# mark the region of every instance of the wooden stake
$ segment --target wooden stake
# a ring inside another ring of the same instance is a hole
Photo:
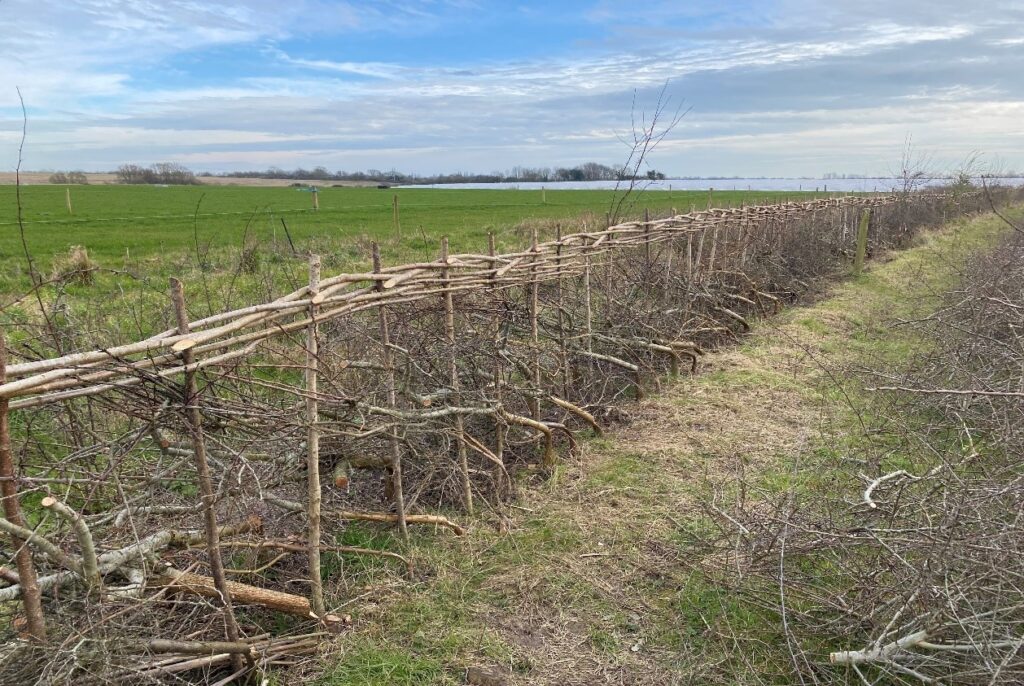
[[[593,315],[592,298],[591,271],[592,267],[590,253],[587,247],[589,243],[589,239],[585,239],[584,246],[584,271],[583,280],[585,303],[585,329],[586,347],[588,352],[592,352],[593,330],[592,325]]]
[[[644,208],[644,221],[645,225],[644,229],[645,245],[645,252],[646,266],[649,273],[651,260],[650,213],[649,208]]]
[[[318,211],[319,209],[318,190],[315,186],[311,188],[313,210]]]
[[[687,236],[687,274],[688,282],[692,282],[693,276],[693,247],[692,243],[694,234],[690,233]]]
[[[568,357],[565,336],[562,266],[562,247],[561,243],[562,235],[561,224],[556,224],[556,236],[558,243],[556,247],[556,262],[558,277],[556,281],[556,296],[560,354],[560,362],[562,381],[561,397],[568,398],[569,380]]]
[[[225,625],[228,641],[237,642],[240,638],[240,633],[233,610],[231,597],[224,570],[219,543],[219,531],[215,511],[216,499],[208,464],[202,422],[202,415],[198,404],[200,399],[195,370],[185,371],[184,388],[184,402],[186,410],[186,418],[192,437],[194,460],[202,503],[207,546],[211,574],[225,610]],[[171,296],[176,314],[178,333],[184,335],[190,331],[182,281],[172,277],[170,281]],[[181,351],[182,362],[188,369],[194,362],[194,355],[191,347]],[[243,668],[241,656],[233,656],[232,665],[236,671]]]
[[[395,238],[397,241],[401,241],[401,231],[400,218],[399,201],[398,194],[393,194],[393,229],[395,233]]]
[[[310,321],[306,333],[305,394],[307,433],[307,551],[311,589],[310,600],[313,613],[322,619],[326,614],[321,569],[321,503],[322,497],[319,466],[320,453],[319,449],[318,408],[318,323],[316,319],[321,267],[321,257],[312,253],[309,257],[309,295],[312,302],[309,308]]]
[[[538,250],[538,230],[534,227],[532,235],[531,252],[535,253],[531,270],[529,311],[530,315],[532,353],[533,390],[535,394],[540,393],[541,377],[539,346],[539,282],[536,276],[536,254]],[[539,398],[535,395],[531,395],[529,405],[532,419],[537,422],[540,418],[540,407]]]
[[[714,189],[709,187],[708,195],[707,200],[707,208],[705,208],[709,210],[712,208],[713,192]]]
[[[494,479],[499,493],[504,482],[511,492],[511,484],[506,478],[506,472],[503,459],[505,425],[499,414],[495,419],[495,448],[494,453],[498,463],[495,467]],[[494,370],[495,402],[498,407],[502,406],[503,367],[501,359],[502,337],[502,318],[495,318],[494,341]],[[488,233],[488,254],[493,258],[496,254],[495,238],[493,233]],[[498,294],[495,271],[492,275],[492,279],[490,287],[493,293]]]
[[[546,191],[545,187],[542,186],[542,204],[546,204]]]
[[[862,273],[865,259],[868,240],[868,232],[871,213],[871,209],[865,209],[861,217],[858,229],[856,252],[854,266],[854,275],[859,275]]]
[[[448,268],[449,250],[448,236],[441,238],[441,251],[440,258],[444,266],[441,272],[444,288],[445,326],[446,336],[449,347],[450,373],[450,384],[452,392],[452,401],[455,405],[459,405],[460,389],[460,382],[458,373],[454,318],[454,306],[452,293],[450,289],[450,272]],[[472,515],[474,510],[471,484],[468,466],[468,454],[465,437],[463,416],[456,413],[455,420],[456,440],[459,466],[462,483],[464,504],[468,513]]]
[[[392,488],[400,534],[405,542],[409,541],[404,501],[401,455],[397,429],[393,424],[389,432],[389,443],[391,454]],[[385,377],[388,407],[392,409],[397,409],[397,400],[394,359],[391,347],[387,314],[384,305],[380,305],[378,309],[379,329],[382,348],[382,359],[385,370]],[[381,259],[379,246],[375,241],[371,247],[374,274],[381,272]],[[375,288],[379,292],[383,290],[383,283],[377,280]]]
[[[700,236],[698,242],[696,256],[694,260],[694,271],[698,279],[702,278],[703,274],[702,267],[703,251],[705,239],[707,232],[703,227],[700,231]]]
[[[71,215],[73,214],[72,204],[70,192],[70,188],[66,188],[66,206],[68,214]]]
[[[719,230],[719,226],[716,224],[713,230],[711,242],[711,246],[706,273],[709,274],[713,272],[717,249]]]
[[[11,547],[14,552],[19,581],[22,588],[22,598],[27,624],[27,634],[40,643],[46,641],[45,622],[41,602],[41,593],[31,552],[24,539],[11,535]],[[25,528],[26,522],[21,512],[10,438],[9,409],[9,399],[3,396],[0,400],[0,493],[3,499],[3,509],[5,518],[13,524]],[[6,383],[6,336],[0,328],[0,384]]]

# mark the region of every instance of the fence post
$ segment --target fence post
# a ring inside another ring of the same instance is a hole
[[[539,346],[539,285],[537,274],[538,231],[535,227],[532,232],[531,251],[533,255],[530,274],[529,311],[531,332],[532,360],[532,379],[534,394],[540,394],[541,376]],[[540,421],[540,403],[538,395],[532,395],[529,402],[532,420]]]
[[[319,464],[318,391],[319,354],[318,349],[318,323],[316,319],[318,303],[323,298],[319,294],[321,257],[312,253],[309,257],[309,295],[311,302],[309,309],[310,322],[307,327],[306,338],[305,396],[307,431],[307,537],[311,608],[318,617],[323,618],[326,614],[321,571],[321,488]]]
[[[705,236],[707,232],[706,228],[703,227],[699,229],[700,235],[697,246],[696,256],[694,260],[694,273],[698,279],[702,277],[701,268],[703,257]]]
[[[562,382],[561,397],[568,400],[569,376],[567,349],[565,337],[565,327],[562,266],[562,228],[560,222],[556,227],[556,263],[557,271],[556,292],[557,318],[559,335],[560,361]]]
[[[41,593],[31,552],[25,540],[11,534],[11,546],[15,553],[15,559],[27,624],[27,633],[35,640],[41,643],[46,641],[45,622],[41,602]],[[9,521],[17,526],[26,527],[26,523],[21,513],[11,445],[9,417],[9,399],[4,397],[0,399],[0,495],[2,495],[4,516]],[[0,328],[0,385],[6,382],[6,342],[4,330]]]
[[[706,273],[710,274],[714,271],[714,267],[718,245],[719,227],[717,221],[712,232],[711,246]]]
[[[503,369],[500,355],[502,344],[502,323],[501,318],[496,318],[494,333],[494,377],[495,399],[497,409],[502,406]],[[506,483],[503,457],[504,447],[504,433],[505,427],[499,413],[495,418],[495,455],[498,463],[495,467],[495,481],[500,498],[501,485]],[[495,238],[493,232],[488,232],[488,253],[491,258],[496,256]],[[492,261],[493,270],[490,287],[493,293],[497,294],[497,263]],[[508,488],[511,492],[511,483],[507,483]]]
[[[458,407],[460,403],[460,384],[456,356],[456,343],[454,321],[454,306],[452,293],[450,289],[449,254],[449,241],[447,236],[441,238],[441,251],[440,258],[443,265],[441,272],[444,290],[445,326],[446,337],[449,347],[450,375],[450,382],[452,393],[452,402]],[[455,418],[456,437],[458,460],[463,492],[463,501],[468,513],[472,516],[474,509],[471,482],[469,477],[468,458],[464,429],[464,421],[461,414],[456,413]]]
[[[644,212],[644,224],[645,252],[646,268],[649,273],[651,266],[651,253],[650,218],[650,209],[645,207]]]
[[[319,209],[318,190],[315,186],[311,188],[312,200],[312,207],[314,211],[318,211]]]
[[[72,204],[70,190],[69,186],[66,190],[66,208],[69,215],[73,214]]]
[[[862,273],[865,259],[868,239],[868,231],[871,213],[871,209],[865,209],[861,217],[858,229],[856,252],[854,266],[854,275],[859,275]]]
[[[692,231],[687,234],[687,276],[688,282],[692,282],[693,276],[693,266],[694,268],[693,259],[693,233]]]
[[[585,239],[584,244],[584,267],[583,282],[585,302],[585,328],[586,348],[588,352],[592,352],[593,331],[592,326],[593,315],[591,278],[592,266],[591,258],[589,248],[589,239]]]
[[[400,533],[404,541],[408,542],[408,535],[404,499],[401,456],[397,429],[393,424],[388,434],[391,455],[392,489]],[[382,347],[382,358],[385,374],[386,391],[388,407],[393,410],[397,408],[397,398],[394,359],[390,341],[389,326],[385,307],[382,302],[378,307],[378,318],[380,338]],[[373,242],[371,246],[373,273],[381,272],[381,257],[378,243]],[[383,292],[383,282],[378,280],[374,287],[377,292]]]
[[[400,241],[401,237],[400,214],[398,194],[393,194],[393,201],[392,205],[393,213],[393,227],[396,240]]]
[[[212,578],[222,601],[225,612],[225,625],[228,641],[239,642],[240,634],[234,613],[230,593],[225,574],[219,543],[219,533],[215,510],[216,498],[209,469],[202,423],[202,414],[198,405],[200,396],[194,366],[194,355],[191,348],[194,342],[184,339],[175,344],[176,350],[181,353],[184,366],[184,397],[186,418],[192,438],[195,465],[203,509],[207,548]],[[170,280],[171,296],[176,315],[178,333],[184,335],[190,332],[182,282],[172,276]],[[242,656],[233,655],[232,666],[236,671],[243,668]]]

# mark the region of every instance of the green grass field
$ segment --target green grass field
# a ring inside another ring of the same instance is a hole
[[[530,218],[574,220],[587,213],[602,221],[616,194],[610,191],[547,191],[544,203],[541,191],[342,188],[322,188],[319,192],[320,211],[311,211],[311,195],[306,189],[208,186],[173,187],[111,186],[71,186],[74,215],[65,210],[65,186],[29,186],[21,188],[26,238],[34,257],[43,264],[73,245],[85,245],[94,259],[122,258],[126,248],[139,257],[194,248],[195,238],[214,247],[240,245],[245,234],[262,242],[286,242],[280,219],[284,218],[300,251],[311,238],[393,237],[392,196],[399,196],[402,235],[414,240],[450,235],[454,249],[479,249],[486,244],[487,231],[499,232]],[[661,215],[673,208],[683,211],[707,205],[707,191],[653,191],[640,194],[631,208],[634,214],[646,207]],[[16,217],[15,186],[0,186],[0,254],[5,260],[23,253]],[[712,200],[718,205],[781,197],[780,193],[716,191]]]
[[[21,193],[24,239],[17,220],[16,187],[0,185],[0,323],[13,332],[31,318],[40,301],[23,297],[32,287],[26,256],[26,248],[42,281],[53,280],[40,290],[44,305],[61,308],[95,328],[109,330],[124,326],[127,312],[132,312],[134,336],[144,335],[155,312],[166,304],[167,277],[181,277],[191,293],[202,290],[202,301],[190,300],[190,308],[201,314],[263,301],[294,289],[305,281],[307,251],[323,255],[324,275],[368,269],[370,241],[380,241],[385,262],[391,264],[436,258],[441,237],[448,235],[454,252],[484,252],[488,233],[494,233],[500,250],[527,246],[533,227],[549,239],[558,223],[566,233],[602,226],[617,195],[612,191],[556,190],[541,191],[344,188],[323,187],[319,192],[319,211],[313,211],[309,189],[229,186],[168,187],[103,185],[70,187],[74,214],[65,208],[65,186],[22,186]],[[635,194],[623,204],[620,219],[640,217],[647,208],[655,217],[707,206],[708,191],[655,191]],[[813,196],[814,194],[714,191],[712,201],[717,207]],[[61,278],[81,265],[67,260],[72,246],[84,246],[95,270],[89,279]],[[392,197],[399,197],[400,237],[393,228]],[[292,253],[282,218],[296,247]]]

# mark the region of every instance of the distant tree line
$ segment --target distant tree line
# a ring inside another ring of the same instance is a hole
[[[300,168],[289,170],[273,167],[263,171],[240,171],[220,174],[225,177],[331,181],[355,181],[400,184],[432,184],[514,182],[594,181],[607,180],[629,180],[626,171],[591,161],[571,168],[525,167],[515,167],[505,172],[496,171],[488,174],[480,174],[459,172],[447,174],[428,175],[408,174],[394,170],[386,171],[375,169],[354,172],[342,171],[333,172],[322,166],[311,169]],[[665,174],[653,169],[646,172],[644,178],[655,180],[666,179]]]
[[[85,185],[89,183],[88,179],[85,173],[81,171],[71,171],[65,172],[59,171],[50,175],[49,179],[49,183],[54,184],[78,184]]]
[[[199,183],[194,172],[177,163],[156,163],[148,167],[132,164],[124,164],[117,169],[116,174],[119,183],[128,184],[153,184],[186,185]]]

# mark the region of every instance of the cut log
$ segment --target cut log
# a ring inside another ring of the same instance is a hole
[[[318,621],[317,616],[312,612],[309,599],[304,597],[257,587],[232,581],[226,581],[227,589],[233,600],[240,604],[257,605],[284,613]],[[220,598],[220,594],[215,585],[214,580],[210,577],[168,568],[159,576],[158,583],[162,586],[168,586],[205,597]],[[322,619],[327,626],[338,625],[342,622],[342,617],[328,613]]]

